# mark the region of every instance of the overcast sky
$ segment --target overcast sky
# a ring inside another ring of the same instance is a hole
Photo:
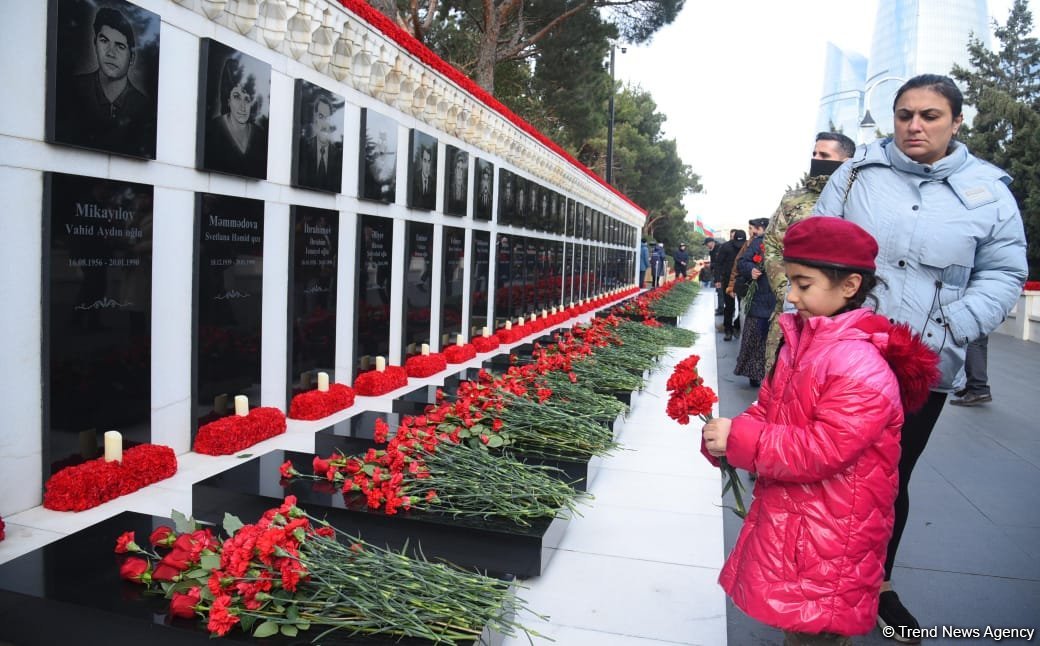
[[[827,41],[869,57],[877,0],[800,0],[791,3],[772,0],[689,0],[675,22],[660,31],[649,45],[616,52],[616,77],[648,90],[667,119],[664,126],[666,136],[677,140],[679,155],[700,177],[705,192],[685,199],[690,219],[701,217],[705,224],[716,229],[745,228],[749,218],[770,216],[787,187],[796,183],[808,168],[814,138]],[[1004,24],[1013,0],[989,0],[989,14]],[[1040,17],[1040,0],[1028,0],[1035,24]]]

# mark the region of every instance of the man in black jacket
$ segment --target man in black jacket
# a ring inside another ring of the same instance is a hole
[[[731,231],[731,239],[720,247],[716,256],[716,261],[712,263],[716,268],[714,272],[715,279],[715,286],[717,290],[725,291],[731,272],[740,250],[746,241],[746,234],[743,230],[735,229]],[[732,341],[734,328],[733,319],[735,307],[735,299],[731,294],[723,293],[723,321],[724,341]]]

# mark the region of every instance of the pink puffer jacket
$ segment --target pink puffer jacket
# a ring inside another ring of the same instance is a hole
[[[785,341],[773,375],[761,389],[758,401],[733,421],[726,454],[731,464],[758,474],[753,501],[740,536],[720,575],[720,582],[737,606],[759,621],[784,630],[851,635],[868,633],[874,625],[887,545],[894,522],[893,505],[898,485],[899,440],[904,408],[919,409],[938,377],[937,356],[907,330],[863,308],[833,317],[815,317],[805,321],[789,313],[780,319]]]

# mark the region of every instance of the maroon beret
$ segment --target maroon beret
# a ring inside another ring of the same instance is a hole
[[[783,260],[812,266],[855,270],[871,272],[876,271],[875,259],[878,252],[878,245],[874,237],[858,225],[838,217],[816,216],[799,221],[789,227],[783,241]]]

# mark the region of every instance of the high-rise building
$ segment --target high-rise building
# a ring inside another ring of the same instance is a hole
[[[895,92],[908,78],[925,73],[950,75],[954,64],[968,66],[968,43],[973,34],[989,46],[988,0],[879,0],[875,22],[870,55],[867,61],[865,78],[858,88],[860,108],[858,121],[862,119],[867,107],[878,131],[891,133],[893,115],[892,108]],[[824,89],[818,121],[825,126],[835,114],[835,103],[841,106],[843,116],[851,102],[847,98],[853,94],[846,85],[831,84],[833,70],[842,66],[832,61],[829,48]],[[853,125],[844,118],[833,122],[855,139],[859,124]],[[853,60],[856,55],[838,50],[837,59]],[[873,138],[872,133],[860,131],[858,139]],[[965,117],[970,121],[971,114],[966,110]]]
[[[843,50],[832,43],[827,43],[823,90],[817,120],[817,131],[827,131],[842,132],[854,138],[863,112],[862,108],[863,88],[866,82],[867,58],[857,53]]]

